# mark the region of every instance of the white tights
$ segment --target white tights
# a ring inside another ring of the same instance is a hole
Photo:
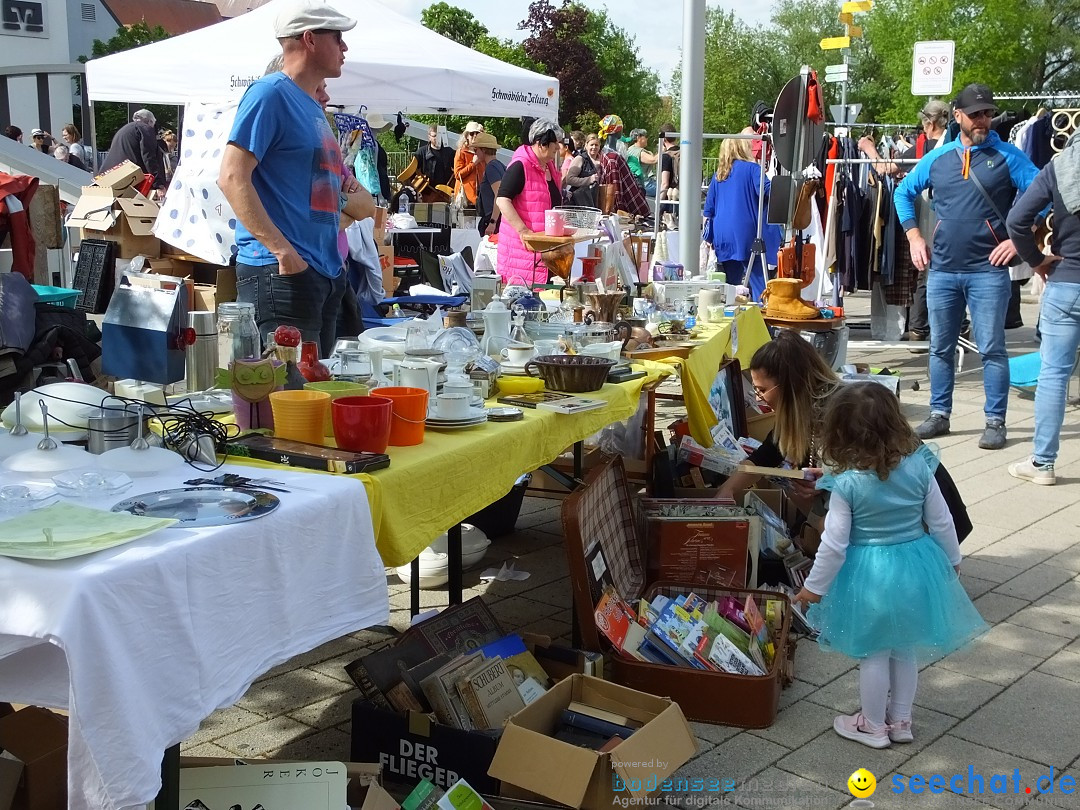
[[[877,727],[885,723],[887,717],[890,722],[910,720],[914,698],[917,689],[918,667],[913,654],[906,650],[887,650],[862,659],[859,669],[860,675],[860,694],[862,713],[869,723]]]

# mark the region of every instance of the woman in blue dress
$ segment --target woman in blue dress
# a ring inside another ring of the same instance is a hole
[[[819,479],[817,487],[831,493],[821,544],[811,571],[795,600],[814,604],[807,618],[820,630],[819,645],[860,660],[860,713],[835,718],[834,728],[839,735],[878,749],[913,740],[911,718],[919,667],[961,647],[987,628],[959,581],[960,552],[954,522],[933,474],[938,462],[931,449],[922,445],[900,412],[896,396],[875,382],[846,385],[833,394],[825,412],[821,436],[822,451],[832,471]]]
[[[765,278],[760,256],[756,257],[748,279],[744,278],[757,234],[758,208],[761,173],[760,166],[752,161],[750,141],[743,139],[727,139],[721,142],[718,169],[709,186],[703,211],[706,227],[705,241],[710,243],[726,275],[726,283],[737,285],[743,284],[750,288],[752,300],[759,301],[765,288]],[[781,237],[779,225],[763,224],[764,258],[767,265],[776,266]],[[766,177],[764,186],[763,219],[767,210],[770,181]]]

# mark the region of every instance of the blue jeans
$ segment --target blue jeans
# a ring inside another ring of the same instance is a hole
[[[252,266],[238,263],[236,267],[237,277],[237,301],[254,304],[256,322],[265,346],[267,336],[281,325],[292,325],[299,329],[304,341],[314,341],[320,344],[321,358],[330,357],[337,334],[337,317],[346,285],[344,272],[330,279],[310,267],[297,274],[283,275],[278,272],[278,265]]]
[[[1007,409],[1009,376],[1007,351],[1005,345],[1004,322],[1011,294],[1011,281],[1006,268],[983,271],[955,272],[931,268],[927,280],[927,297],[930,320],[930,353],[931,413],[947,416],[951,414],[955,375],[954,357],[965,306],[970,310],[972,333],[981,356],[983,367],[985,401],[984,410],[986,418],[1004,420]]]
[[[1080,284],[1067,282],[1049,282],[1043,292],[1040,311],[1040,325],[1042,340],[1040,345],[1041,365],[1035,400],[1034,460],[1041,464],[1054,464],[1058,453],[1060,430],[1063,422],[1068,381],[1076,362],[1076,356],[1080,340]]]

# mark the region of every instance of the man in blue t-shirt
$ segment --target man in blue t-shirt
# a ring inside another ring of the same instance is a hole
[[[319,341],[323,357],[330,355],[335,340],[337,315],[346,285],[337,241],[342,187],[340,150],[315,94],[322,80],[340,76],[347,47],[341,36],[357,22],[317,0],[300,0],[284,7],[275,20],[275,34],[283,50],[283,69],[251,84],[241,101],[222,161],[219,185],[236,214],[237,270],[237,300],[254,304],[256,320],[264,338],[280,324],[297,326],[305,341]]]

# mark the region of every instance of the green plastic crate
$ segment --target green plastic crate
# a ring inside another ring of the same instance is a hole
[[[53,304],[71,309],[74,309],[80,294],[80,290],[52,286],[34,285],[32,283],[32,287],[38,295],[41,302]]]

